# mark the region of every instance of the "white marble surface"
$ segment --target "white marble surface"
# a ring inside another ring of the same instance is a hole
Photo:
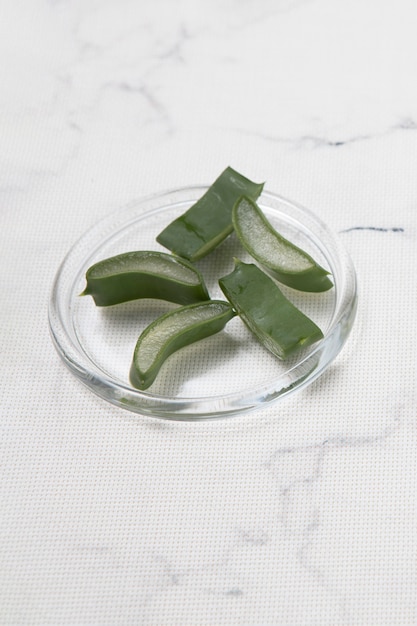
[[[239,0],[134,0],[3,0],[0,7],[0,109],[1,393],[0,624],[11,625],[293,626],[314,625],[404,626],[417,624],[417,523],[416,318],[417,132],[416,41],[417,11],[415,0]],[[356,265],[360,286],[359,316],[349,343],[327,373],[311,387],[266,412],[214,423],[183,424],[138,417],[109,405],[82,387],[60,363],[49,337],[46,310],[53,277],[67,249],[98,219],[142,195],[184,185],[210,182],[228,164],[255,180],[266,179],[268,188],[309,207],[340,234]]]

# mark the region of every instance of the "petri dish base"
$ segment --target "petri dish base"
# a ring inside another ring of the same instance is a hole
[[[114,211],[84,234],[66,255],[56,275],[50,298],[48,315],[51,335],[57,351],[68,368],[82,383],[105,400],[122,408],[143,415],[174,420],[197,420],[229,417],[268,406],[312,383],[324,372],[342,349],[354,322],[357,299],[356,276],[352,261],[336,235],[311,211],[274,193],[264,191],[258,200],[258,204],[272,224],[280,233],[305,250],[331,272],[334,288],[324,293],[303,293],[284,286],[280,286],[290,300],[319,325],[324,335],[323,340],[288,360],[281,361],[268,352],[256,339],[237,316],[221,332],[178,351],[165,362],[155,382],[146,392],[134,388],[129,381],[130,364],[137,339],[142,330],[157,317],[177,306],[169,302],[147,299],[129,302],[110,307],[96,307],[91,297],[79,297],[85,286],[85,273],[93,263],[116,254],[133,250],[166,250],[156,242],[156,237],[166,225],[190,207],[208,187],[194,186],[160,193],[131,204],[122,210]],[[233,232],[215,251],[196,263],[205,280],[212,299],[225,299],[218,285],[218,279],[233,270],[234,256],[246,262],[254,262],[244,250]]]

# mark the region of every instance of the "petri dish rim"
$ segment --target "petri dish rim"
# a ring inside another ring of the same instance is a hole
[[[72,373],[93,392],[110,403],[138,414],[172,420],[202,420],[229,417],[264,408],[309,385],[321,375],[337,356],[347,340],[355,318],[357,305],[357,292],[356,275],[351,258],[338,238],[312,211],[275,193],[264,190],[258,201],[259,205],[285,226],[302,233],[329,266],[334,280],[334,299],[329,321],[322,340],[288,366],[276,379],[248,386],[243,390],[227,392],[213,395],[202,392],[197,395],[168,395],[135,389],[128,383],[104,371],[81,342],[77,327],[77,297],[80,292],[79,286],[88,267],[100,257],[100,251],[139,225],[171,211],[183,212],[205,192],[207,186],[190,186],[154,194],[129,204],[124,209],[112,212],[83,234],[69,251],[58,269],[51,291],[48,310],[49,327],[53,342],[62,360]]]

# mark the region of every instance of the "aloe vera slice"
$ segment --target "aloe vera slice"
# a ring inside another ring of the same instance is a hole
[[[170,223],[156,238],[161,245],[178,255],[192,261],[196,261],[209,253],[227,237],[233,231],[232,216],[232,207],[240,196],[245,195],[256,200],[262,191],[263,184],[254,183],[228,166],[198,201],[179,217]]]
[[[108,306],[140,298],[152,298],[165,300],[180,304],[187,304],[195,302],[208,300],[209,296],[202,276],[198,270],[189,262],[169,254],[155,251],[132,251],[105,259],[95,264],[88,269],[86,274],[87,286],[81,295],[91,295],[97,306]]]
[[[232,217],[234,228],[242,244],[252,257],[258,261],[268,272],[280,282],[298,290],[310,292],[321,292],[329,289],[334,285],[329,278],[329,272],[315,262],[313,258],[301,249],[293,244],[281,235],[274,229],[256,203],[247,197],[242,197],[235,204],[233,208]]]
[[[262,344],[271,352],[280,359],[284,359],[300,349],[307,347],[323,338],[323,334],[318,326],[287,299],[273,280],[254,264],[247,264],[235,259],[235,269],[228,275],[219,280],[221,289],[241,318]]]
[[[168,357],[181,348],[218,332],[223,329],[227,322],[236,314],[228,302],[219,300],[212,300],[205,302],[192,304],[178,308],[158,318],[143,331],[138,340],[135,348],[130,373],[130,382],[137,388],[143,390],[149,387],[154,381],[160,369]]]

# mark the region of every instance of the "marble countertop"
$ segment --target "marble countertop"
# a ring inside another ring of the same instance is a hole
[[[417,136],[416,38],[417,12],[414,0],[333,2],[329,0],[152,0],[4,0],[0,9],[0,108],[1,392],[0,623],[5,625],[300,626],[401,626],[417,624],[416,286]],[[310,208],[336,232],[352,257],[359,279],[358,317],[346,346],[325,374],[306,389],[265,410],[230,419],[197,424],[171,422],[135,415],[104,402],[79,383],[62,364],[50,340],[46,310],[54,276],[67,250],[97,220],[139,198],[169,188],[210,183],[228,164],[255,180],[266,180],[268,189]]]

